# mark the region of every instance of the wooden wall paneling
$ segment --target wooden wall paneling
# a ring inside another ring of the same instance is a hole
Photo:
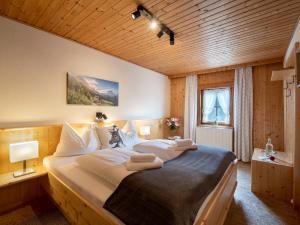
[[[177,132],[178,135],[183,136],[184,132],[184,114],[185,94],[185,85],[186,79],[184,78],[178,78],[176,79],[171,79],[171,108],[170,106],[171,111],[170,113],[171,117],[176,117],[180,119],[181,123],[181,125],[178,131]],[[172,135],[171,133],[170,131],[170,135]]]
[[[295,111],[295,118],[294,123],[295,127],[295,131],[294,136],[295,134],[294,159],[294,173],[293,182],[294,180],[293,187],[293,195],[294,205],[296,209],[300,212],[300,87],[295,87],[295,105],[294,103]],[[294,58],[296,59],[295,53],[299,50],[299,42],[296,42],[294,46]],[[295,60],[294,59],[295,65],[294,63],[294,68],[298,67],[299,66],[297,61]],[[296,74],[296,78],[300,75],[298,70],[298,74]],[[296,84],[293,85],[296,86]],[[299,34],[299,29],[298,32]]]
[[[296,122],[295,126],[296,126],[295,140],[296,140],[295,144],[294,163],[294,188],[293,186],[294,192],[293,196],[294,198],[294,203],[295,207],[299,210],[300,213],[300,88],[298,88],[300,87],[296,88]],[[300,74],[297,75],[300,76]]]
[[[253,66],[253,89],[254,94],[253,98],[254,104],[253,127],[253,147],[264,148],[268,137],[271,137],[275,150],[284,151],[284,118],[283,109],[284,111],[283,102],[283,82],[281,81],[271,82],[271,78],[272,70],[278,70],[282,69],[282,63],[274,63],[272,64]],[[229,71],[228,69],[199,75],[199,89],[221,86],[228,85],[233,85],[234,81],[234,71],[231,66]],[[183,119],[184,109],[184,90],[185,86],[184,77],[180,77],[171,79],[171,116],[182,117]],[[184,132],[182,128],[180,132]]]
[[[18,170],[22,168],[22,162],[12,163],[9,162],[9,144],[11,143],[36,140],[39,142],[39,158],[37,159],[28,160],[28,166],[32,166],[34,167],[43,165],[43,158],[46,156],[51,155],[55,152],[57,144],[59,143],[61,133],[62,125],[51,125],[49,126],[18,128],[0,129],[0,174],[1,174]],[[163,123],[163,119],[155,119],[151,120],[136,120],[135,122],[138,130],[140,126],[146,125],[151,127],[151,134],[149,138],[161,138],[165,136],[164,132],[165,126]],[[84,130],[92,124],[90,123],[77,123],[72,125],[79,133],[83,133]],[[98,124],[101,126],[108,126],[114,124],[120,127],[124,126],[127,120],[120,120],[118,121],[114,121],[108,122],[104,124]]]
[[[271,76],[272,70],[278,70],[282,69],[282,64],[279,63],[275,64],[265,65],[254,67],[253,70],[253,94],[254,92],[253,101],[253,147],[260,148],[264,148],[268,137],[270,137],[274,146],[275,150],[283,151],[284,147],[283,134],[283,128],[284,124],[283,121],[284,117],[283,112],[283,95],[282,88],[283,86],[282,81],[271,82]]]

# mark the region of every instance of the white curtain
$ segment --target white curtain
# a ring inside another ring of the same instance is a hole
[[[252,133],[253,111],[253,90],[252,71],[252,67],[248,67],[246,68],[240,68],[235,70],[234,98],[234,138],[235,146],[234,144],[236,154],[238,159],[248,163],[251,159],[252,151]]]
[[[215,104],[217,96],[215,90],[207,90],[204,92],[203,101],[204,99],[203,104],[204,105],[206,106],[203,109],[203,121],[208,121],[208,118],[209,116],[215,108]]]
[[[197,98],[198,92],[197,94],[198,80],[197,75],[190,75],[186,77],[185,97],[185,101],[184,128],[184,138],[189,138],[193,140],[194,141],[196,141],[196,136],[197,116]]]
[[[218,90],[218,91],[217,95],[219,103],[222,109],[226,116],[224,121],[225,123],[229,123],[230,119],[230,89],[226,88],[227,89],[222,89]]]

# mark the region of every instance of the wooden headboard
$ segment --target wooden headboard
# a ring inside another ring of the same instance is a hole
[[[9,163],[9,144],[11,143],[36,140],[39,142],[39,159],[28,160],[28,166],[37,166],[42,165],[44,156],[52,155],[55,152],[57,144],[59,143],[62,126],[61,124],[59,125],[54,125],[35,127],[16,128],[0,129],[0,174],[14,171],[22,168],[22,162],[16,163]],[[156,119],[154,120],[138,120],[134,121],[138,128],[143,125],[147,125],[151,126],[151,134],[150,138],[164,138],[164,128],[162,119]],[[123,120],[120,120],[118,121],[114,121],[103,123],[97,124],[100,126],[107,126],[115,124],[119,127],[123,127],[127,121]],[[89,127],[91,123],[81,123],[76,124],[71,124],[75,129],[79,131]]]

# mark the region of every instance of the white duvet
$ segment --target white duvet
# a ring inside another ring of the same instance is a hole
[[[170,160],[175,158],[181,154],[186,150],[191,148],[191,146],[182,148],[183,147],[174,147],[174,141],[165,140],[161,139],[156,139],[158,140],[145,141],[141,143],[134,146],[132,150],[124,148],[115,148],[113,149],[109,148],[101,150],[98,150],[92,153],[86,155],[80,156],[76,159],[76,163],[82,168],[87,171],[100,177],[108,182],[114,186],[117,187],[124,178],[133,173],[139,170],[154,168],[158,168],[162,166],[163,162]],[[143,163],[136,163],[130,162],[130,157],[134,154],[138,154],[140,153],[151,153],[155,154],[158,158],[151,163],[147,162]]]
[[[151,140],[140,143],[133,146],[133,150],[137,152],[144,153],[152,153],[164,161],[167,161],[175,158],[181,154],[185,151],[189,149],[196,149],[197,147],[196,145],[184,146],[178,147],[175,141],[171,140],[159,139],[154,139],[156,140]]]
[[[118,149],[114,149],[106,148],[108,149],[98,150],[89,154],[81,156],[76,159],[76,163],[83,169],[100,177],[108,182],[114,186],[118,186],[123,179],[136,171],[128,171],[125,166],[126,161],[128,161],[133,153],[134,152],[126,150]]]

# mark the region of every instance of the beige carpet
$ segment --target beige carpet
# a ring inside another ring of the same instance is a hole
[[[266,198],[258,197],[251,192],[251,188],[250,184],[251,180],[250,164],[239,163],[238,170],[238,184],[237,189],[235,193],[234,200],[232,204],[228,215],[224,225],[300,225],[300,215],[294,210],[290,204],[275,200],[271,198]]]
[[[238,170],[238,186],[236,191],[234,200],[232,204],[227,218],[224,225],[300,225],[300,216],[292,208],[289,204],[268,198],[259,198],[250,191],[250,164],[239,163]],[[48,199],[40,199],[14,211],[0,216],[0,225],[68,225],[68,223],[63,216]]]

